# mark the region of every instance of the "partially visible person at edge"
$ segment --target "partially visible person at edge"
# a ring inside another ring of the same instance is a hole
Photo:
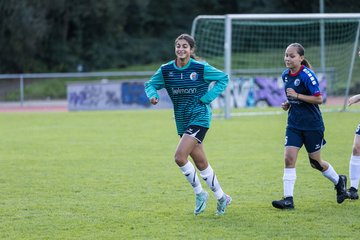
[[[358,193],[359,182],[360,176],[360,124],[359,124],[356,129],[353,144],[351,158],[350,156],[349,170],[350,184],[351,186],[348,190],[348,197],[352,200],[356,200],[359,198]],[[348,99],[348,106],[352,106],[351,105],[360,101],[360,94],[358,94],[353,96]],[[358,53],[360,57],[360,50]]]
[[[284,59],[285,64],[287,68],[282,74],[287,101],[282,104],[282,109],[288,112],[288,116],[285,140],[283,184],[283,189],[284,193],[283,198],[272,202],[273,207],[280,209],[294,209],[293,191],[296,179],[296,162],[300,148],[304,145],[308,154],[308,158],[312,167],[321,172],[323,176],[329,179],[335,186],[337,197],[337,201],[340,205],[347,197],[346,186],[347,177],[343,175],[338,175],[331,164],[321,159],[321,149],[325,144],[324,133],[325,129],[321,113],[319,106],[323,101],[319,86],[318,80],[309,63],[304,57],[305,51],[302,45],[298,43],[292,43],[286,49]]]
[[[217,200],[217,206],[216,215],[223,215],[227,207],[232,201],[231,197],[224,192],[213,169],[209,163],[205,154],[203,145],[203,141],[210,126],[212,115],[210,104],[226,87],[229,79],[227,74],[200,60],[195,54],[195,41],[193,37],[187,34],[182,34],[175,39],[175,51],[176,59],[162,65],[145,85],[145,92],[151,103],[154,105],[158,103],[160,99],[157,90],[165,88],[173,104],[177,132],[180,137],[179,143],[176,149],[174,158],[181,171],[194,190],[196,203],[194,212],[196,216],[205,210],[208,199],[208,193],[203,188],[199,179],[198,174],[192,162],[187,159],[191,157],[202,178],[213,192]],[[209,83],[215,82],[214,86],[209,91]]]

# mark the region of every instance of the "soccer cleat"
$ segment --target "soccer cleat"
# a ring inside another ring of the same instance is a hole
[[[346,186],[347,180],[346,176],[342,175],[339,175],[339,180],[335,187],[337,194],[337,201],[339,204],[343,202],[347,197],[348,199],[348,194],[346,190]]]
[[[208,199],[208,194],[207,192],[203,190],[201,193],[197,194],[196,195],[196,206],[194,212],[195,215],[197,215],[201,213],[205,210],[207,201]]]
[[[222,198],[218,200],[217,205],[217,210],[216,215],[222,215],[224,214],[227,207],[232,201],[232,198],[228,195],[224,194],[224,196]]]
[[[272,202],[273,207],[280,209],[294,209],[294,206],[293,197],[284,197],[284,198],[280,200],[276,200]]]
[[[348,198],[352,200],[356,200],[359,199],[358,192],[358,190],[356,188],[352,187],[350,187],[347,192]]]

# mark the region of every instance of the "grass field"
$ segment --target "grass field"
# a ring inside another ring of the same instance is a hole
[[[191,188],[173,161],[173,155],[178,141],[171,111],[167,110],[141,111],[40,113],[0,113],[0,239],[357,239],[360,228],[360,201],[346,201],[340,205],[336,203],[336,194],[332,183],[310,167],[304,149],[301,150],[297,166],[297,179],[294,198],[296,207],[295,211],[282,211],[271,207],[271,201],[282,197],[283,149],[286,114],[236,117],[228,120],[214,119],[204,143],[208,158],[214,169],[223,188],[234,200],[222,217],[215,216],[216,200],[211,193],[207,209],[202,215],[194,216],[193,211],[195,199]],[[323,112],[326,128],[325,136],[328,143],[322,152],[323,158],[329,161],[339,173],[347,175],[354,131],[359,121],[358,112]],[[201,180],[204,187],[208,190],[206,184]]]

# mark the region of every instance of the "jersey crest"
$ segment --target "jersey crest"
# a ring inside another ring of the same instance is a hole
[[[192,72],[190,75],[190,79],[194,81],[196,81],[198,78],[198,74],[196,72]]]

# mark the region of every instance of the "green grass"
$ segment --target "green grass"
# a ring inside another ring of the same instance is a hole
[[[295,199],[296,209],[292,211],[281,211],[271,207],[271,201],[282,197],[283,148],[286,114],[259,116],[247,116],[228,119],[214,119],[204,144],[208,159],[213,167],[224,190],[233,197],[233,202],[223,217],[215,217],[216,199],[211,195],[207,209],[202,215],[194,216],[193,211],[195,200],[193,191],[174,162],[173,155],[179,139],[176,133],[171,110],[121,111],[51,113],[0,113],[0,222],[0,239],[341,239],[355,239],[360,230],[360,201],[347,201],[340,205],[336,203],[334,186],[317,171],[310,167],[303,148],[299,157],[297,167],[297,181],[295,187]],[[329,161],[339,173],[347,175],[354,131],[358,123],[358,112],[323,112],[327,129],[325,133],[327,144],[322,153],[323,158]],[[204,188],[208,190],[206,184],[201,180]]]

